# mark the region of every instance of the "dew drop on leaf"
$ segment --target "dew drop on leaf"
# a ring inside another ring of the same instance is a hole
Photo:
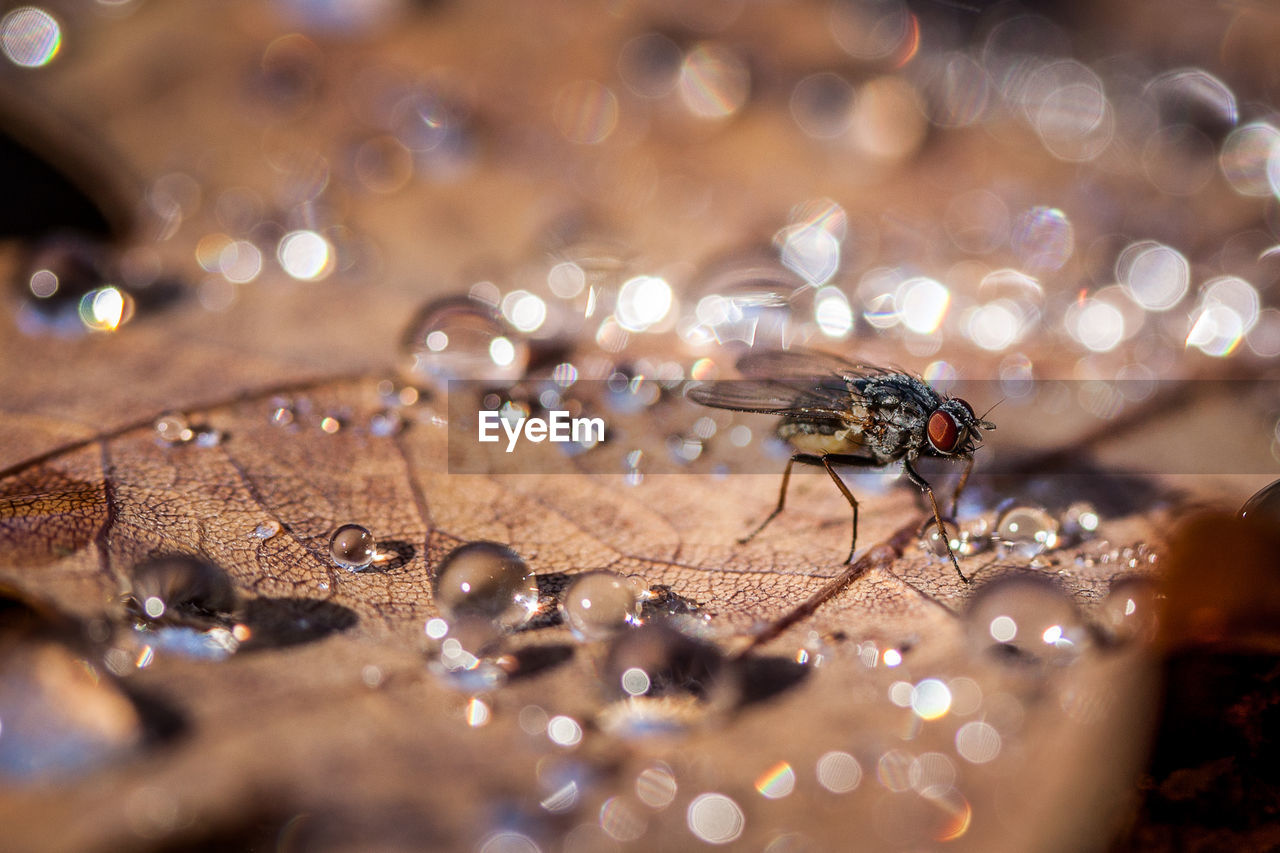
[[[131,570],[130,587],[125,596],[126,606],[135,619],[148,626],[186,626],[201,630],[223,626],[230,621],[230,615],[236,606],[236,595],[229,578],[221,569],[199,558],[186,555],[172,555],[141,562]]]
[[[999,580],[985,586],[975,595],[966,615],[968,637],[973,649],[984,652],[993,652],[1007,659],[1050,664],[1066,664],[1075,660],[1090,644],[1089,634],[1077,609],[1067,596],[1049,581],[1035,576],[1018,576]]]
[[[406,367],[410,380],[442,388],[449,380],[485,380],[508,383],[522,376],[528,364],[529,352],[527,343],[505,325],[495,310],[484,303],[465,297],[449,297],[431,303],[422,309],[410,325],[405,335],[403,345],[408,361]]]
[[[185,418],[179,414],[170,413],[162,416],[155,421],[154,428],[158,439],[168,445],[176,445],[191,441],[196,435]]]
[[[1154,639],[1157,626],[1157,589],[1154,581],[1144,578],[1120,578],[1112,584],[1109,594],[1101,605],[1100,625],[1108,638],[1117,643],[1123,643],[1135,641],[1144,642]]]
[[[1276,480],[1250,497],[1241,508],[1239,512],[1241,517],[1250,518],[1255,518],[1260,521],[1268,521],[1274,524],[1280,524],[1280,480]]]
[[[996,538],[1015,554],[1021,557],[1029,559],[1057,546],[1059,527],[1057,520],[1049,513],[1041,507],[1026,505],[1016,505],[1007,509],[1001,514],[996,527]]]
[[[436,569],[433,585],[434,601],[447,620],[465,616],[479,616],[491,619],[504,628],[513,628],[525,622],[537,607],[538,593],[536,578],[523,559],[509,547],[494,542],[480,541],[460,546],[448,554]]]
[[[329,549],[331,557],[335,564],[350,571],[360,571],[371,565],[376,555],[376,541],[372,533],[361,525],[348,523],[338,527],[331,536]]]
[[[576,638],[583,641],[603,639],[630,625],[636,624],[639,618],[640,599],[635,581],[611,572],[593,572],[576,577],[566,590],[560,605],[564,620]]]

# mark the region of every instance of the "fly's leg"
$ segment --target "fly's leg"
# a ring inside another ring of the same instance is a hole
[[[927,495],[933,510],[939,533],[943,537],[947,546],[948,554],[959,577],[966,585],[970,582],[960,569],[956,556],[951,548],[949,540],[946,536],[943,520],[933,491],[929,483],[918,474],[909,460],[904,462],[904,470],[910,480]]]
[[[953,518],[956,517],[959,498],[968,480],[974,465],[974,458],[970,456],[952,494],[951,505],[949,511],[949,516]]]
[[[850,550],[847,562],[852,564],[856,547],[858,520],[858,502],[838,474],[834,469],[831,456],[822,456],[822,462],[823,466],[849,503],[852,509],[852,537]]]
[[[758,526],[745,536],[737,540],[739,544],[747,544],[757,535],[783,511],[793,465],[798,461],[807,462],[806,454],[792,454],[784,470],[776,507]]]

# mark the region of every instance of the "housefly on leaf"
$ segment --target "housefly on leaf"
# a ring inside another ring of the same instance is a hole
[[[915,460],[922,456],[965,461],[966,465],[952,497],[951,514],[973,467],[973,454],[980,445],[981,430],[995,430],[995,424],[980,418],[967,401],[942,395],[916,376],[890,369],[852,363],[834,355],[806,350],[772,350],[748,353],[736,364],[744,379],[712,381],[689,387],[686,396],[703,405],[729,410],[781,415],[776,434],[795,449],[784,472],[776,508],[739,543],[749,542],[783,511],[792,467],[797,463],[823,467],[853,508],[853,538],[848,561],[853,560],[857,534],[858,502],[836,472],[836,466],[882,467],[900,461],[909,479],[928,497],[939,531],[946,528],[932,488],[915,469]],[[948,553],[959,577],[968,583],[948,542]]]

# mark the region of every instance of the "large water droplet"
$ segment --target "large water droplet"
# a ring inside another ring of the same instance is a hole
[[[1119,579],[1112,584],[1109,594],[1101,605],[1100,614],[1101,627],[1109,639],[1117,643],[1136,641],[1148,642],[1154,638],[1157,627],[1157,615],[1158,609],[1156,584],[1151,579],[1130,577]]]
[[[635,629],[618,634],[609,648],[602,674],[607,690],[617,698],[647,696],[690,695],[706,700],[719,685],[725,670],[723,657],[715,646],[693,637],[665,622],[650,622]]]
[[[478,616],[491,619],[505,628],[514,628],[525,622],[537,607],[538,589],[536,578],[523,559],[509,547],[494,542],[480,541],[461,546],[447,555],[437,568],[433,582],[434,601],[445,617],[451,620],[464,616]]]
[[[560,605],[564,621],[579,640],[587,641],[607,638],[623,628],[639,623],[640,598],[636,583],[631,579],[609,572],[593,572],[576,577],[566,590]]]
[[[431,303],[422,309],[408,327],[402,345],[409,358],[407,372],[412,380],[441,387],[451,380],[483,380],[501,383],[514,381],[523,375],[528,363],[529,351],[525,341],[505,325],[492,307],[466,297],[449,297]]]
[[[968,637],[974,648],[994,651],[1011,658],[1054,664],[1067,664],[1090,645],[1090,638],[1080,614],[1064,593],[1047,580],[1032,576],[1019,576],[1001,579],[985,586],[976,594],[966,615]]]
[[[763,347],[787,347],[803,341],[813,331],[805,327],[804,320],[812,315],[812,286],[767,253],[752,252],[715,263],[701,275],[702,282],[693,305],[693,316],[685,318],[680,331],[686,341],[696,344],[711,342]]]
[[[377,555],[377,544],[374,536],[368,529],[360,525],[349,523],[338,527],[331,536],[329,548],[331,557],[335,564],[350,571],[360,571],[371,565]]]
[[[1018,556],[1029,559],[1057,546],[1058,541],[1059,523],[1053,516],[1041,507],[1026,505],[1016,505],[1004,510],[997,523],[996,537],[1005,547]]]
[[[1265,523],[1280,524],[1280,480],[1276,480],[1257,492],[1246,501],[1239,511],[1241,517],[1254,519]]]
[[[221,569],[197,557],[185,555],[170,555],[140,563],[132,569],[130,586],[123,599],[133,618],[148,626],[184,626],[201,630],[228,625],[236,605],[236,595],[230,580]]]

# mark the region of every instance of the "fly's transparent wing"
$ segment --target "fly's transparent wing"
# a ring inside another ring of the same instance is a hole
[[[698,403],[711,407],[748,412],[782,415],[810,414],[844,418],[850,414],[851,394],[842,383],[837,387],[802,386],[767,380],[717,380],[693,386],[686,391],[686,396]]]
[[[885,368],[855,363],[836,355],[815,350],[794,349],[790,350],[766,350],[749,352],[739,359],[736,365],[739,372],[745,377],[786,382],[823,381],[834,379],[850,382],[897,372]]]

